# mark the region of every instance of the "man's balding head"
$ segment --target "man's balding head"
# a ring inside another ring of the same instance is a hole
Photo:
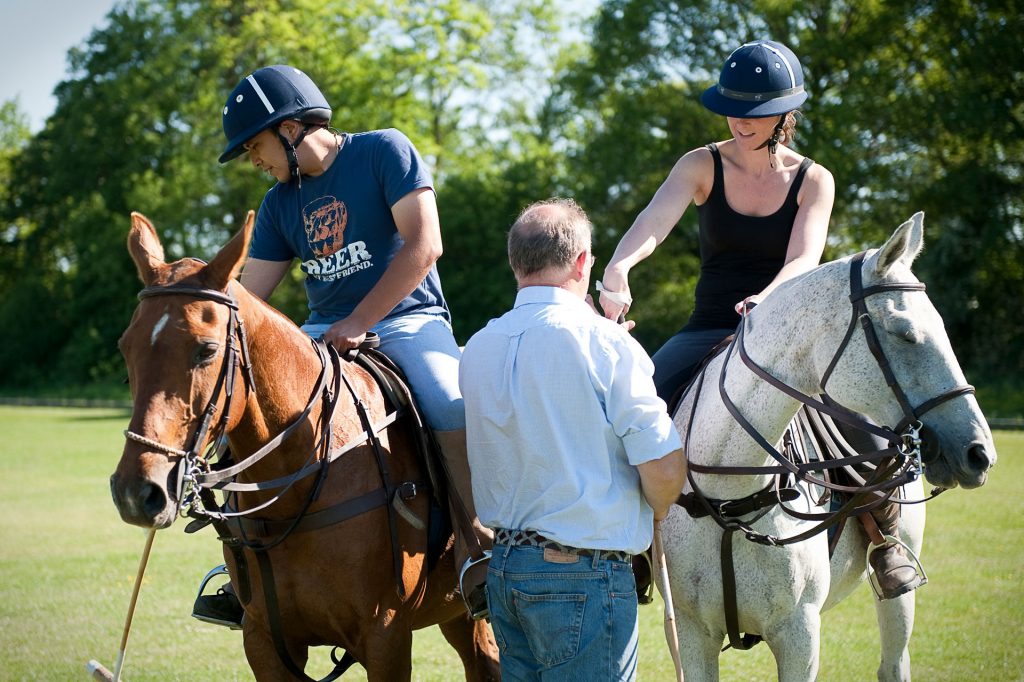
[[[592,225],[583,210],[572,199],[551,199],[532,204],[523,210],[509,231],[508,240],[509,261],[517,279],[521,281],[540,274],[570,274],[577,259],[581,253],[590,251]]]

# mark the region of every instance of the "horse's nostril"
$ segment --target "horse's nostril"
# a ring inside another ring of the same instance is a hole
[[[140,490],[140,498],[142,502],[142,507],[145,513],[151,518],[155,517],[163,511],[166,505],[166,497],[163,491],[157,486],[147,482]]]
[[[967,457],[968,465],[971,471],[979,473],[983,473],[989,469],[991,465],[991,460],[988,455],[985,447],[981,444],[974,444],[968,450]]]

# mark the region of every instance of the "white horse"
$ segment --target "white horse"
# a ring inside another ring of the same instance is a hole
[[[909,268],[924,244],[921,212],[899,227],[881,249],[868,253],[862,262],[851,257],[823,265],[780,286],[746,317],[744,345],[754,363],[803,394],[822,394],[826,378],[829,397],[882,425],[913,423],[919,414],[925,441],[924,473],[930,483],[942,488],[981,486],[996,458],[991,433],[953,353],[941,319]],[[739,631],[760,635],[774,653],[780,682],[815,679],[819,665],[820,613],[835,605],[865,579],[867,538],[859,523],[850,518],[830,562],[826,532],[785,546],[768,546],[747,540],[743,531],[735,533],[732,545]],[[756,375],[734,351],[727,360],[724,353],[709,364],[696,406],[691,389],[675,413],[675,424],[685,439],[692,416],[686,455],[696,465],[753,467],[778,464],[732,417],[719,394],[719,378],[725,364],[725,390],[740,412],[770,444],[778,444],[801,403]],[[677,506],[662,524],[684,674],[692,682],[718,681],[718,656],[727,633],[721,554],[723,530],[711,517],[694,518]],[[875,604],[882,641],[879,680],[910,680],[908,645],[914,618],[914,592]],[[770,475],[724,475],[690,471],[698,489],[714,500],[738,500],[766,488]],[[784,540],[808,531],[815,522],[793,518],[775,505],[743,517],[755,533]],[[925,520],[924,505],[903,505],[899,535],[916,554],[920,552]],[[788,505],[804,512],[825,512],[815,504],[821,489],[801,483],[802,496]],[[862,277],[864,309],[851,313],[851,283],[856,268]],[[902,499],[923,499],[920,478],[901,489]],[[881,366],[888,364],[897,386],[889,388]],[[867,337],[874,334],[882,356],[872,354]]]

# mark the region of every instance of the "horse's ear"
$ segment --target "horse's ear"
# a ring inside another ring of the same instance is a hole
[[[923,249],[923,212],[917,212],[907,221],[900,225],[883,246],[868,259],[866,267],[879,278],[883,277],[897,262],[903,262],[908,268]]]
[[[222,248],[204,270],[204,280],[211,288],[219,290],[226,290],[228,283],[237,277],[244,263],[253,231],[255,213],[251,209],[247,215],[245,222],[241,230],[226,244]]]
[[[151,285],[156,278],[157,270],[164,265],[164,251],[152,222],[140,213],[131,212],[131,223],[127,241],[128,250],[137,268],[140,277],[146,287]]]

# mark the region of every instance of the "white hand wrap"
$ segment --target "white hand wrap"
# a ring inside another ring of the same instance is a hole
[[[595,284],[597,291],[602,293],[611,301],[619,305],[624,306],[632,305],[632,297],[624,292],[617,292],[606,289],[599,279]]]

